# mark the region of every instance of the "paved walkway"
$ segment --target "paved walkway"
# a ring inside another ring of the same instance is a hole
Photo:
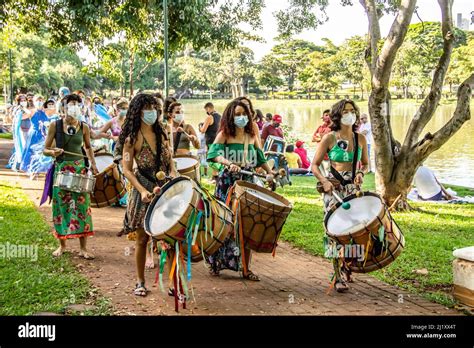
[[[351,292],[344,294],[328,293],[328,278],[332,268],[329,262],[323,258],[312,256],[285,243],[281,243],[274,258],[269,254],[254,254],[252,269],[260,276],[261,282],[242,281],[236,272],[224,271],[219,278],[209,276],[202,262],[193,266],[193,283],[196,302],[189,303],[186,310],[181,309],[179,314],[220,315],[455,315],[459,313],[382,282],[368,275],[355,274]],[[154,286],[155,270],[146,271],[147,283],[151,293],[145,298],[139,298],[132,294],[135,278],[133,244],[124,237],[115,237],[116,232],[120,230],[124,212],[124,208],[93,209],[93,220],[96,234],[89,243],[97,258],[91,262],[78,258],[78,241],[72,241],[68,243],[76,267],[89,278],[93,285],[99,288],[104,295],[112,299],[116,315],[167,315],[174,314],[174,299],[160,292],[159,286]],[[43,180],[30,181],[26,176],[20,176],[5,170],[0,170],[0,181],[7,181],[20,184],[37,205],[42,192]],[[51,206],[43,206],[38,209],[51,225]]]

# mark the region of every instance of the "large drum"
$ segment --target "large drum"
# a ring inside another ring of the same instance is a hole
[[[342,200],[350,204],[349,209],[344,209],[341,203],[337,203],[332,210],[326,214],[324,222],[327,235],[339,244],[343,245],[348,252],[345,257],[349,267],[353,272],[364,273],[371,272],[386,266],[395,260],[400,254],[404,248],[405,242],[404,235],[391,216],[387,208],[378,194],[369,192],[360,192],[346,197]]]
[[[85,175],[67,172],[58,172],[54,182],[54,186],[59,188],[62,190],[74,192],[79,193],[89,193],[93,191],[95,182],[95,178],[91,175]]]
[[[274,251],[283,226],[292,209],[292,204],[285,198],[275,193],[251,183],[240,180],[235,183],[234,190],[235,196],[233,206],[237,205],[240,212],[242,228],[245,246],[257,252],[270,253]]]
[[[179,173],[194,180],[199,183],[201,179],[200,170],[200,162],[198,158],[194,156],[190,155],[175,155],[173,158],[175,161],[177,168],[176,168]]]
[[[204,256],[209,256],[213,254],[222,246],[225,239],[233,230],[233,216],[232,211],[201,188],[195,181],[183,176],[172,180],[162,187],[160,194],[156,196],[150,204],[145,216],[145,232],[157,240],[164,240],[172,244],[182,240],[186,257],[189,241],[193,241],[191,249],[191,260],[196,262],[202,260]]]
[[[113,155],[108,153],[97,153],[95,156],[96,163],[99,174],[95,175],[96,182],[94,190],[91,196],[91,206],[99,208],[110,206],[119,201],[122,196],[126,193],[126,186],[121,173],[117,165],[113,160]]]

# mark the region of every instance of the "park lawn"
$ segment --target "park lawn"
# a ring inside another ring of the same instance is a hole
[[[13,138],[13,134],[11,133],[0,133],[0,139],[5,139],[12,140]]]
[[[452,262],[454,258],[451,253],[454,249],[474,245],[474,204],[439,204],[415,203],[411,202],[412,206],[419,209],[408,212],[397,212],[392,215],[404,233],[406,242],[404,251],[392,264],[380,270],[370,274],[383,281],[422,295],[430,300],[452,307],[456,304],[451,295],[452,285]],[[292,177],[293,185],[276,190],[294,204],[293,210],[287,220],[282,233],[281,238],[310,253],[316,255],[323,256],[323,238],[324,234],[322,198],[315,190],[316,180],[312,177]],[[374,174],[366,175],[364,190],[374,191]],[[474,189],[463,188],[447,184],[460,195],[474,195]],[[424,268],[428,269],[428,275],[419,275],[412,272]]]
[[[29,315],[39,312],[47,312],[64,313],[66,306],[73,304],[91,304],[97,307],[92,311],[87,311],[83,314],[100,315],[107,315],[112,310],[109,301],[98,294],[85,277],[76,270],[68,254],[63,255],[60,259],[53,258],[51,254],[57,246],[57,241],[50,232],[50,227],[35,207],[33,203],[20,188],[14,187],[4,182],[0,182],[0,247],[10,244],[19,245],[30,245],[37,246],[37,258],[22,258],[12,257],[8,259],[4,251],[0,256],[0,315]]]

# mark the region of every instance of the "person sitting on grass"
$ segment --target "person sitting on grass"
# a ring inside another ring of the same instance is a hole
[[[285,156],[287,160],[289,169],[297,169],[301,168],[302,164],[301,158],[298,154],[294,152],[294,145],[287,145],[286,150]]]
[[[417,170],[415,174],[413,182],[417,189],[418,194],[418,198],[425,201],[432,201],[451,200],[455,198],[455,197],[448,193],[446,189],[443,186],[437,179],[433,171],[427,167],[422,163]]]

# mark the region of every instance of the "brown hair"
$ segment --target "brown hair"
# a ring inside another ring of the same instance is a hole
[[[222,131],[225,136],[228,137],[230,136],[235,137],[236,133],[236,127],[234,121],[235,114],[235,110],[237,106],[241,106],[244,110],[249,119],[247,124],[244,129],[246,133],[253,137],[255,134],[253,126],[252,118],[250,110],[248,106],[240,100],[236,99],[227,105],[223,113],[220,125],[219,131]]]
[[[341,123],[342,113],[346,104],[351,104],[354,108],[356,116],[356,121],[352,127],[352,131],[355,132],[357,131],[360,114],[359,108],[358,108],[353,100],[345,99],[340,101],[333,105],[330,114],[330,118],[332,122],[331,127],[330,125],[331,130],[335,131],[339,131],[341,128]]]

